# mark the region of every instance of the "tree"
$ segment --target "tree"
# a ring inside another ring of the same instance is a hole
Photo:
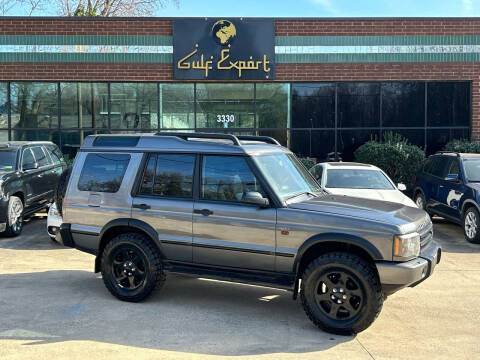
[[[3,16],[7,15],[12,10],[17,7],[21,7],[24,12],[25,10],[30,17],[35,10],[39,10],[42,6],[45,0],[0,0],[0,15]]]

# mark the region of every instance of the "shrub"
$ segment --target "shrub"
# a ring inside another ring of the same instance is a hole
[[[307,169],[309,170],[315,165],[315,161],[313,159],[306,157],[308,158],[300,158],[300,160]]]
[[[480,143],[474,141],[466,140],[468,139],[464,139],[460,140],[453,140],[447,143],[444,149],[445,151],[449,151],[465,153],[480,153]]]
[[[414,177],[420,168],[425,158],[424,151],[417,146],[411,145],[408,141],[400,135],[389,132],[385,134],[383,143],[372,140],[359,147],[354,154],[356,161],[363,163],[371,164],[380,168],[393,180],[395,184],[402,183],[406,185],[408,190],[412,190]]]

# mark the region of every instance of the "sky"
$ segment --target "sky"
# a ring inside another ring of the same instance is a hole
[[[169,17],[443,17],[449,17],[480,16],[480,0],[293,0],[242,0],[238,1],[224,0],[177,0],[178,6],[174,6],[174,1],[170,0],[165,8],[159,10],[156,16]],[[49,15],[58,15],[53,8],[47,8],[33,14],[38,16]],[[25,15],[20,7],[8,15]]]

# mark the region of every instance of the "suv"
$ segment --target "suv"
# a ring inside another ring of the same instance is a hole
[[[468,154],[448,152],[440,152],[429,157],[426,161],[416,177],[414,189],[414,198],[418,207],[425,209],[428,213],[438,215],[463,226],[466,240],[473,243],[480,243],[480,217],[479,213],[480,187],[480,154]]]
[[[0,189],[1,193],[0,206],[0,229],[6,236],[15,236],[20,234],[23,226],[23,218],[47,207],[53,200],[53,196],[58,180],[66,165],[59,148],[51,142],[9,142],[0,144]]]
[[[432,222],[423,210],[388,202],[325,194],[309,172],[290,151],[271,138],[264,137],[193,133],[159,133],[155,135],[106,135],[88,136],[77,154],[63,202],[63,222],[57,235],[59,243],[96,255],[95,272],[101,272],[105,286],[113,295],[122,300],[136,302],[142,300],[165,282],[165,271],[264,285],[292,290],[294,300],[299,292],[307,316],[320,328],[338,334],[357,333],[367,328],[380,313],[385,296],[407,286],[414,286],[429,277],[440,259],[441,249],[433,239]]]

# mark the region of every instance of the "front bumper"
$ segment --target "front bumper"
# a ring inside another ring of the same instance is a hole
[[[376,265],[383,291],[387,296],[405,287],[413,287],[423,281],[432,274],[436,265],[440,262],[441,254],[441,247],[435,241],[431,241],[426,247],[422,249],[419,257],[415,259],[405,262],[394,262],[380,261],[376,262]]]

